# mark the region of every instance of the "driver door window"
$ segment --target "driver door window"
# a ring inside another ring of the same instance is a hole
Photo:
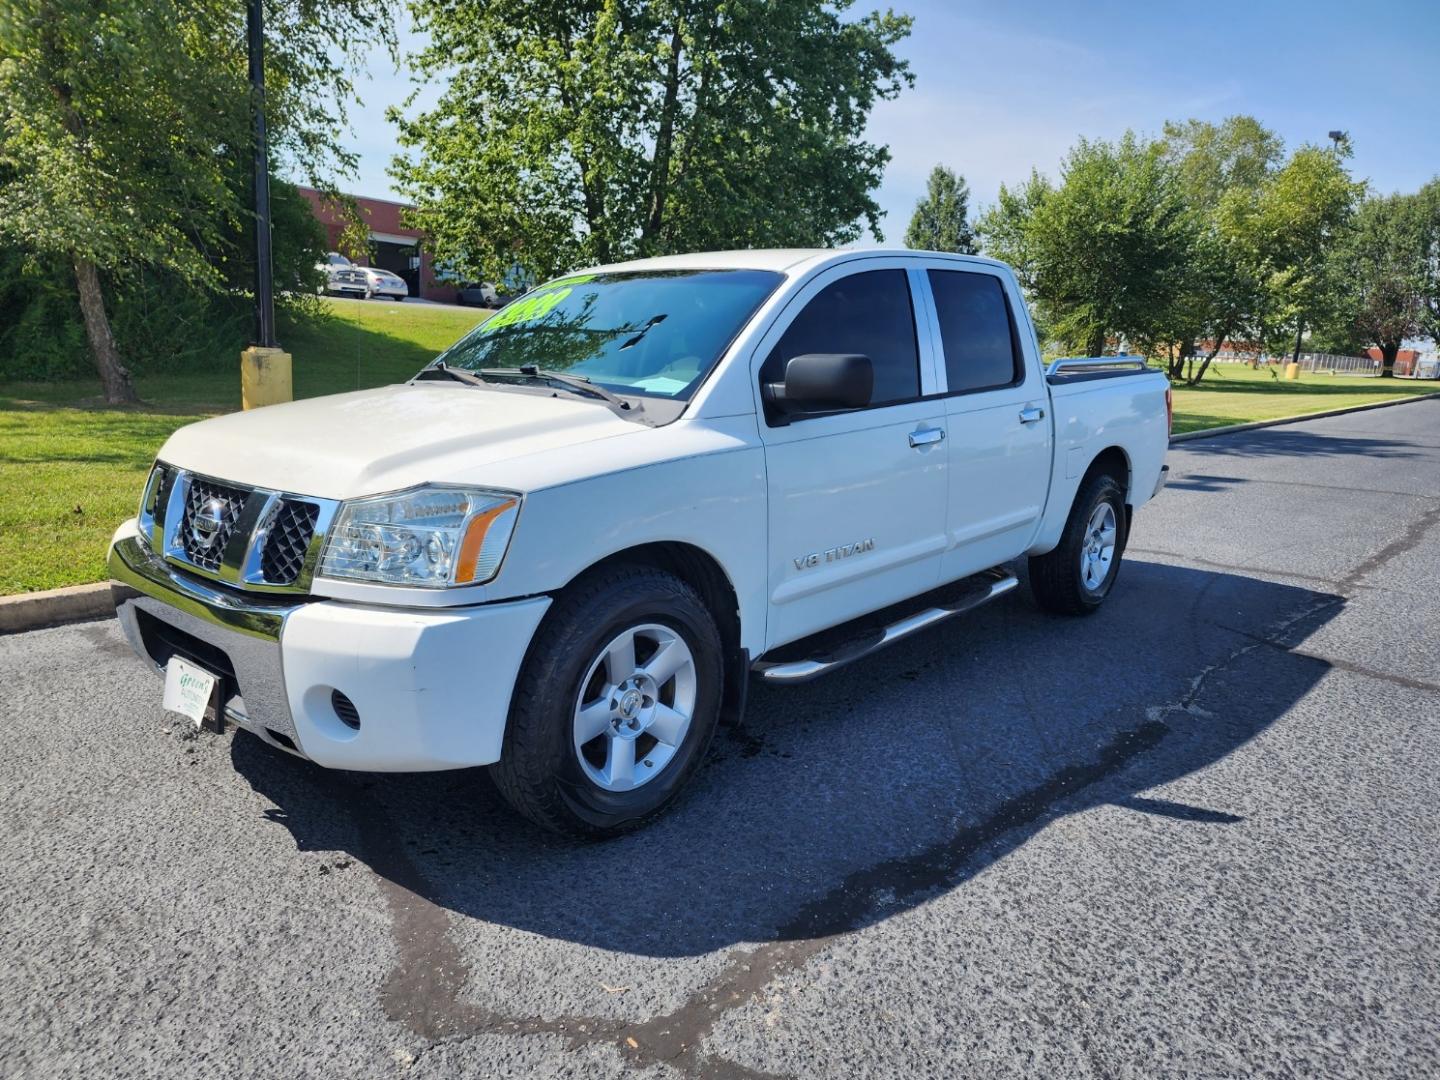
[[[789,359],[811,353],[856,353],[870,357],[874,371],[873,405],[891,404],[920,397],[919,350],[907,273],[901,268],[851,274],[825,287],[805,305],[768,356],[762,369],[762,379],[770,383],[782,381]]]

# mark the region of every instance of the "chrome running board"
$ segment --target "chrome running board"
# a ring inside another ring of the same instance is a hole
[[[888,624],[880,625],[802,659],[774,661],[761,659],[751,667],[767,683],[792,684],[810,681],[957,615],[971,611],[1012,590],[1018,585],[1018,579],[1007,571],[995,568],[970,579],[974,586],[948,602],[922,609]],[[794,649],[793,645],[784,647],[785,653]],[[833,639],[833,631],[824,635]]]

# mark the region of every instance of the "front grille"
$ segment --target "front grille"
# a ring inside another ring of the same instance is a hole
[[[315,529],[320,507],[313,503],[286,499],[279,508],[264,547],[261,560],[261,573],[266,584],[289,585],[294,583],[301,572]]]
[[[210,572],[218,571],[235,526],[250,493],[245,490],[226,486],[192,475],[186,495],[178,539],[186,558],[195,565]]]
[[[324,538],[339,504],[332,500],[222,482],[160,464],[167,470],[153,509],[153,531],[163,537],[164,555],[171,562],[203,576],[214,577],[232,588],[297,593],[308,591],[312,569],[308,555]]]
[[[365,277],[362,273],[355,271],[341,271],[335,274],[335,278],[339,283],[354,284],[365,284]]]

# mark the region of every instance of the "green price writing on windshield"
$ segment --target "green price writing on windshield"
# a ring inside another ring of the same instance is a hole
[[[596,275],[578,275],[553,281],[542,289],[507,306],[483,324],[482,331],[486,332],[512,325],[540,320],[558,304],[572,293],[574,286],[593,280]]]

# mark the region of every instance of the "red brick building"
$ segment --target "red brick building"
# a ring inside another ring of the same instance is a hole
[[[1394,373],[1398,376],[1409,376],[1413,374],[1416,365],[1421,354],[1419,350],[1402,348],[1397,353],[1394,366]],[[1374,360],[1383,360],[1383,353],[1378,347],[1370,347],[1365,350],[1367,356]]]
[[[343,249],[340,239],[347,223],[339,208],[316,189],[300,186],[299,193],[310,205],[326,232],[327,250],[339,251],[359,263],[391,271],[406,280],[412,297],[453,303],[456,293],[455,283],[438,281],[430,254],[425,250],[423,233],[403,224],[401,218],[406,204],[376,198],[352,196],[359,209],[369,234],[369,252],[359,252]]]

